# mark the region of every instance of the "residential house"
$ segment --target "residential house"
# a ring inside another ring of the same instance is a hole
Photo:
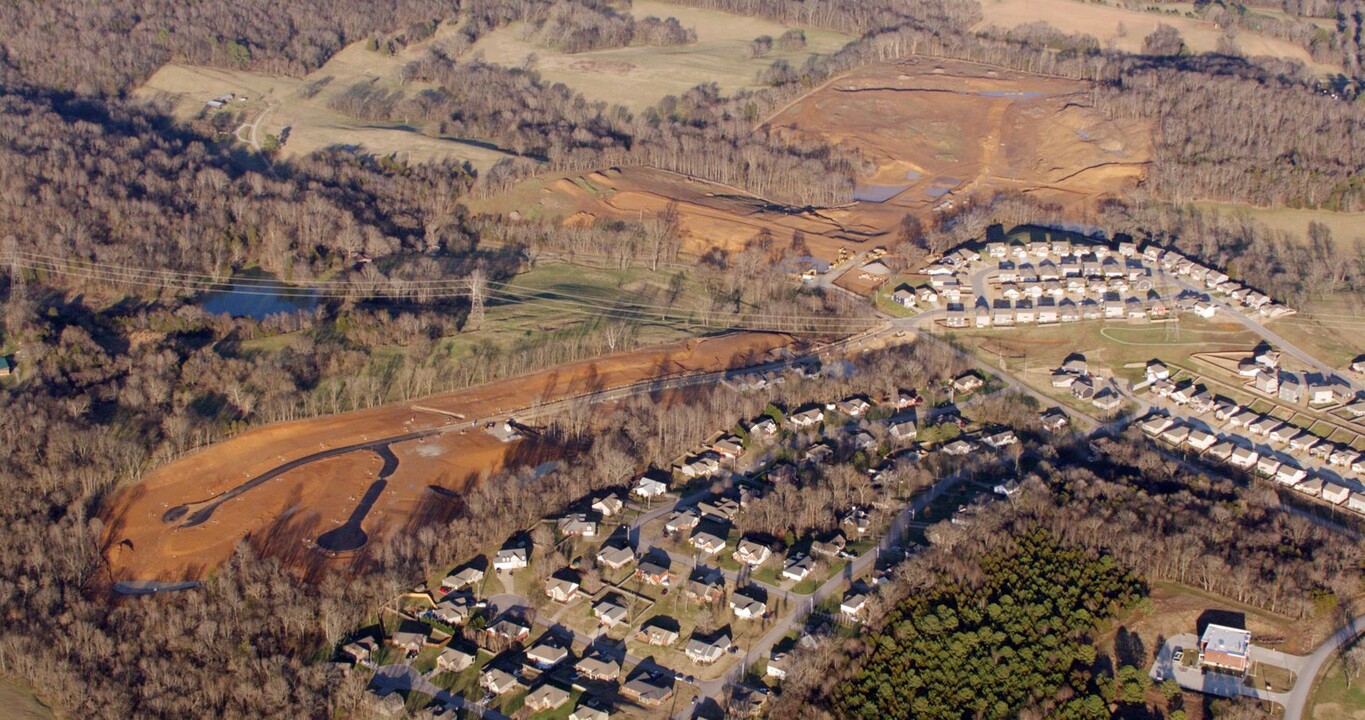
[[[1022,486],[1017,479],[1012,478],[1004,482],[996,484],[993,488],[994,493],[1007,498],[1012,497],[1022,489]]]
[[[1036,322],[1037,316],[1034,304],[1030,299],[1021,299],[1016,302],[1014,307],[1015,315],[1015,322],[1018,324],[1032,324]]]
[[[1280,400],[1291,403],[1298,403],[1302,402],[1304,395],[1304,386],[1298,375],[1294,373],[1280,371],[1278,374],[1278,396]]]
[[[1015,324],[1015,312],[1013,308],[1007,300],[997,300],[993,309],[991,317],[990,324],[995,327],[1013,327]]]
[[[672,646],[678,641],[678,632],[652,621],[643,627],[636,633],[637,640],[653,646]]]
[[[706,555],[714,555],[724,550],[726,543],[725,539],[705,530],[699,530],[692,535],[688,542],[698,551]]]
[[[704,517],[720,521],[732,521],[741,509],[739,503],[733,498],[716,495],[712,495],[698,502],[696,508]]]
[[[961,304],[950,304],[947,309],[945,323],[949,328],[964,328],[969,327],[971,323],[969,321],[965,309]]]
[[[789,656],[785,653],[778,652],[774,651],[770,657],[765,672],[765,676],[780,680],[784,680],[787,676],[787,672]]]
[[[546,579],[545,584],[545,595],[555,602],[564,603],[572,602],[576,597],[580,588],[579,583],[567,579],[551,577]]]
[[[767,612],[766,602],[741,591],[737,590],[730,596],[729,607],[738,619],[753,620],[762,618]]]
[[[485,667],[480,674],[480,686],[492,694],[499,696],[507,693],[521,685],[520,681],[517,677],[502,669],[490,665]]]
[[[369,664],[375,651],[378,650],[378,644],[373,638],[363,637],[341,647],[339,651],[340,656],[355,664]]]
[[[1227,422],[1228,428],[1237,428],[1248,427],[1253,423],[1258,422],[1263,417],[1251,410],[1245,410],[1234,415],[1228,418]]]
[[[1325,483],[1322,477],[1310,477],[1294,486],[1294,489],[1310,496],[1316,497],[1320,496]]]
[[[1062,299],[1058,305],[1058,312],[1059,320],[1064,323],[1071,322],[1076,322],[1080,320],[1080,313],[1075,302],[1069,299]]]
[[[695,576],[689,581],[686,591],[687,600],[702,604],[710,604],[719,600],[724,593],[723,577],[717,573]]]
[[[1322,488],[1321,495],[1322,499],[1336,505],[1340,505],[1346,502],[1353,493],[1349,487],[1330,480],[1325,480]]]
[[[469,596],[462,596],[448,595],[422,615],[451,627],[458,627],[464,624],[468,619],[473,610],[474,602],[473,598]]]
[[[1268,455],[1262,455],[1259,459],[1256,465],[1256,472],[1260,475],[1269,478],[1273,478],[1280,470],[1282,463],[1273,457]]]
[[[777,434],[778,428],[776,422],[770,417],[765,417],[750,425],[747,429],[749,435],[751,439],[764,438]]]
[[[526,548],[522,547],[502,548],[495,555],[493,561],[493,568],[500,572],[505,571],[510,572],[528,567],[528,557]]]
[[[619,570],[633,562],[635,558],[634,552],[629,546],[603,545],[599,550],[596,556],[598,563],[613,570]]]
[[[1192,382],[1186,382],[1177,386],[1170,392],[1169,396],[1170,400],[1178,405],[1184,406],[1188,404],[1199,390]]]
[[[914,419],[909,419],[898,421],[891,421],[889,428],[889,432],[892,438],[901,442],[912,440],[917,436],[917,427]]]
[[[983,304],[978,304],[975,309],[975,326],[979,328],[990,327],[992,323],[992,316],[990,307]]]
[[[642,476],[637,482],[632,491],[636,495],[643,498],[651,498],[663,495],[667,490],[667,484],[657,479],[647,476]]]
[[[1278,427],[1282,424],[1278,419],[1268,416],[1263,416],[1247,425],[1248,432],[1254,435],[1267,435],[1274,429]]]
[[[808,575],[813,571],[814,565],[814,560],[811,556],[802,554],[795,554],[787,559],[783,570],[781,574],[782,578],[798,582],[805,580]]]
[[[867,604],[867,596],[861,593],[852,591],[841,600],[840,611],[843,616],[850,619],[859,619],[866,608]]]
[[[580,677],[594,681],[615,683],[619,677],[621,666],[619,662],[604,655],[594,655],[584,656],[575,666],[575,670]]]
[[[1175,447],[1179,447],[1186,443],[1191,432],[1191,427],[1182,423],[1174,426],[1161,435],[1161,439]]]
[[[705,639],[694,634],[687,644],[685,650],[686,655],[693,663],[701,665],[708,665],[713,664],[724,656],[732,644],[732,640],[727,633],[723,632],[713,638]]]
[[[1109,388],[1104,388],[1095,394],[1092,400],[1092,404],[1097,408],[1107,412],[1113,411],[1119,408],[1122,402],[1121,397],[1113,390]]]
[[[822,409],[818,408],[813,408],[800,412],[796,413],[788,417],[788,423],[794,427],[799,428],[803,428],[812,427],[824,421],[824,414]]]
[[[513,642],[521,642],[529,637],[530,628],[509,617],[503,617],[485,630],[490,636]]]
[[[1176,424],[1176,421],[1167,416],[1154,415],[1141,423],[1141,428],[1143,432],[1152,437],[1160,436]]]
[[[623,502],[616,494],[612,493],[596,500],[591,504],[591,509],[604,517],[612,517],[623,510]]]
[[[871,404],[861,397],[854,396],[845,399],[839,402],[836,407],[840,412],[850,417],[856,418],[860,417],[864,414],[871,408]]]
[[[678,469],[681,474],[689,478],[701,478],[710,477],[718,473],[721,468],[719,454],[713,451],[705,451],[685,461]]]
[[[672,534],[680,532],[689,531],[697,527],[700,521],[700,516],[698,512],[690,507],[682,510],[677,510],[672,513],[666,521],[664,528],[666,534]]]
[[[1018,439],[1012,430],[1006,429],[1001,431],[985,435],[982,439],[987,444],[996,449],[1000,449],[1018,442]]]
[[[737,458],[743,455],[744,451],[743,443],[741,439],[735,436],[725,436],[718,440],[712,445],[711,449],[715,452],[723,457],[731,459]]]
[[[570,692],[551,684],[545,684],[530,692],[525,699],[525,707],[535,712],[544,712],[558,708],[570,700]]]
[[[442,648],[436,659],[436,669],[442,672],[457,673],[469,668],[473,665],[476,659],[476,654],[452,643]]]
[[[635,576],[639,578],[647,584],[655,586],[669,586],[671,582],[671,570],[667,566],[652,560],[647,560],[640,563],[636,570]]]
[[[1361,454],[1348,447],[1340,447],[1332,452],[1329,458],[1329,464],[1336,466],[1341,466],[1349,468],[1355,465],[1357,461],[1361,459]]]
[[[1365,416],[1365,401],[1358,401],[1344,407],[1344,409],[1348,415],[1357,420]]]
[[[811,555],[833,558],[843,553],[846,546],[846,540],[842,534],[835,533],[829,540],[815,540],[811,546]]]
[[[943,446],[942,451],[945,455],[952,456],[965,456],[972,452],[975,448],[974,444],[964,439],[958,439]]]
[[[1093,380],[1087,376],[1082,376],[1074,380],[1070,386],[1071,394],[1078,399],[1087,401],[1093,399],[1095,395],[1095,389]]]
[[[442,594],[453,592],[462,588],[478,584],[483,580],[485,574],[482,570],[472,567],[465,567],[443,579],[440,590]]]
[[[539,669],[544,670],[554,667],[568,658],[568,651],[566,643],[552,636],[546,635],[530,649],[526,653],[527,660]]]
[[[771,550],[765,545],[746,539],[741,539],[733,556],[736,561],[749,566],[758,566],[766,562],[771,555]]]
[[[1153,360],[1148,362],[1145,373],[1149,381],[1170,379],[1170,372],[1167,366],[1163,363],[1157,360]]]
[[[1213,447],[1217,441],[1217,436],[1199,429],[1192,429],[1185,441],[1187,446],[1191,449],[1197,452],[1203,452]]]
[[[572,513],[560,518],[557,522],[557,526],[560,533],[565,536],[595,537],[597,533],[597,522],[583,513]]]
[[[1044,429],[1057,433],[1069,425],[1069,419],[1065,412],[1057,408],[1052,408],[1040,414],[1040,422]]]
[[[959,393],[969,393],[981,388],[984,383],[982,379],[975,374],[967,373],[954,379],[953,384],[954,390]]]
[[[1289,440],[1302,432],[1298,427],[1288,424],[1283,424],[1268,432],[1269,440],[1276,443],[1287,444]]]
[[[1259,453],[1251,449],[1239,446],[1233,450],[1228,459],[1228,463],[1232,466],[1244,470],[1248,470],[1257,465],[1260,458]]]
[[[902,286],[893,292],[892,297],[893,301],[907,308],[913,309],[918,303],[918,299],[916,293],[907,287]]]
[[[1287,464],[1282,464],[1275,474],[1274,478],[1278,483],[1290,486],[1293,486],[1307,478],[1307,471],[1302,468]]]
[[[1039,300],[1037,304],[1037,322],[1040,324],[1050,324],[1059,322],[1059,313],[1056,300],[1050,297],[1044,297]]]
[[[1257,371],[1254,376],[1253,383],[1254,388],[1263,393],[1274,396],[1278,393],[1279,387],[1279,381],[1276,373],[1271,372]]]
[[[1206,451],[1205,455],[1213,459],[1221,461],[1227,461],[1230,457],[1236,447],[1231,441],[1222,441],[1215,444]]]
[[[628,621],[628,609],[611,600],[603,599],[593,607],[593,616],[598,619],[600,625],[609,628],[616,627]]]
[[[658,672],[654,673],[642,673],[627,681],[621,688],[621,696],[647,707],[658,707],[669,700],[673,696],[674,688],[674,680],[671,673]]]
[[[832,447],[823,443],[815,443],[806,449],[801,457],[801,462],[806,465],[814,465],[823,463],[828,461],[833,457],[834,451]]]
[[[1346,503],[1347,508],[1356,512],[1365,513],[1365,493],[1355,492],[1351,492]]]

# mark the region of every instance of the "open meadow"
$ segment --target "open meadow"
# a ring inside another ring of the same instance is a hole
[[[244,123],[235,129],[238,139],[257,148],[270,136],[288,136],[281,150],[284,157],[299,156],[333,147],[353,148],[376,156],[392,156],[413,163],[447,160],[469,163],[481,173],[509,155],[487,145],[454,138],[433,137],[401,122],[374,122],[355,118],[330,108],[329,102],[359,82],[386,92],[416,93],[428,87],[418,83],[400,84],[399,75],[403,64],[424,54],[431,44],[445,38],[453,29],[443,26],[432,40],[412,45],[392,55],[367,49],[361,42],[341,50],[319,69],[302,78],[171,63],[163,66],[133,96],[164,107],[177,119],[186,121],[218,112],[232,112],[242,115]],[[205,102],[231,92],[237,97],[219,111],[207,107]]]
[[[525,65],[529,56],[535,57],[531,64],[549,83],[564,83],[588,99],[622,105],[636,113],[652,106],[666,95],[681,95],[699,84],[714,82],[725,95],[758,86],[756,75],[777,60],[785,60],[798,68],[812,55],[831,55],[854,38],[834,32],[805,28],[806,48],[787,51],[774,47],[771,53],[761,58],[746,57],[746,49],[757,36],[779,37],[791,27],[758,18],[731,14],[708,9],[684,7],[654,0],[637,0],[630,4],[630,13],[639,20],[646,17],[677,18],[683,27],[696,31],[697,43],[673,47],[638,46],[566,54],[524,39],[526,26],[517,23],[494,31],[478,41],[471,52],[489,62],[516,67]]]
[[[984,19],[977,29],[993,26],[1010,29],[1042,20],[1063,32],[1092,35],[1104,46],[1131,53],[1142,53],[1144,38],[1163,24],[1178,30],[1191,52],[1215,52],[1223,32],[1216,24],[1180,14],[1174,15],[1124,9],[1110,4],[1075,0],[985,0],[981,3]],[[1248,31],[1239,31],[1234,41],[1243,54],[1250,56],[1267,56],[1300,61],[1315,72],[1326,74],[1341,72],[1341,68],[1314,62],[1306,49],[1290,41]]]

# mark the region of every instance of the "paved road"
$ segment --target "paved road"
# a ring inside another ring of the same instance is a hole
[[[1190,283],[1185,278],[1160,271],[1167,280],[1184,289],[1202,293],[1210,296],[1210,302],[1248,329],[1257,334],[1283,352],[1289,354],[1310,367],[1315,368],[1329,377],[1335,376],[1341,378],[1355,391],[1360,389],[1349,375],[1327,365],[1274,332],[1252,317],[1232,305],[1224,298],[1209,292],[1206,287]]]
[[[1285,720],[1301,720],[1315,680],[1325,664],[1335,657],[1341,647],[1365,631],[1365,614],[1352,619],[1323,643],[1309,656],[1300,671],[1298,681],[1283,703],[1285,707]]]

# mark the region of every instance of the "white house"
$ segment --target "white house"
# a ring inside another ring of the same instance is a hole
[[[771,555],[771,551],[767,546],[745,539],[741,539],[733,556],[736,561],[746,565],[755,566],[761,565],[768,560]]]
[[[667,485],[663,482],[654,478],[646,476],[642,476],[637,482],[632,490],[633,494],[643,498],[649,498],[661,496],[667,491]]]
[[[1353,494],[1350,488],[1335,482],[1328,480],[1323,483],[1321,498],[1326,501],[1337,505],[1341,505]]]
[[[528,567],[528,558],[526,548],[505,548],[498,551],[494,557],[493,562],[494,569],[498,571],[514,571]]]
[[[729,603],[730,608],[737,618],[747,620],[761,619],[768,610],[765,602],[740,591],[735,591],[731,596]]]

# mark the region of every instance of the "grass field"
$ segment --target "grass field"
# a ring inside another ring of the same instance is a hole
[[[1180,323],[1178,329],[1161,324],[1131,325],[1120,322],[1089,321],[1048,327],[1017,328],[1009,330],[971,330],[954,333],[953,337],[974,350],[988,363],[998,367],[1003,357],[1007,371],[1019,372],[1040,368],[1056,368],[1070,353],[1079,352],[1085,355],[1092,368],[1097,366],[1111,368],[1116,376],[1133,380],[1141,378],[1144,372],[1142,367],[1124,368],[1127,363],[1143,363],[1153,358],[1184,364],[1194,353],[1253,349],[1258,336],[1236,325],[1186,320]]]
[[[401,84],[398,75],[403,64],[425,53],[430,44],[446,38],[453,29],[443,25],[433,40],[408,47],[393,56],[368,50],[360,42],[347,47],[310,75],[298,78],[171,63],[164,66],[133,94],[137,98],[165,106],[177,120],[191,120],[205,110],[205,101],[232,91],[239,97],[225,109],[240,113],[255,129],[255,142],[263,142],[267,135],[280,136],[287,127],[289,136],[281,152],[286,156],[301,155],[335,146],[354,147],[375,155],[392,155],[412,163],[449,159],[469,163],[481,173],[508,155],[488,146],[452,138],[431,137],[401,122],[376,122],[357,119],[331,109],[327,103],[359,82],[387,92],[415,93],[427,88],[419,83]],[[252,133],[246,128],[240,128],[239,139],[251,143]]]
[[[768,57],[747,59],[744,50],[755,37],[766,35],[776,38],[789,28],[771,21],[705,9],[677,6],[655,0],[636,0],[629,7],[634,17],[676,17],[684,27],[696,30],[698,43],[676,47],[631,47],[567,54],[522,39],[524,28],[518,24],[495,30],[476,43],[472,51],[490,62],[510,66],[522,66],[530,54],[536,56],[535,68],[547,82],[566,84],[589,99],[622,105],[636,112],[651,106],[667,95],[681,95],[700,83],[715,82],[725,94],[756,86],[755,75],[780,58],[799,68],[811,54],[832,54],[854,38],[823,30],[805,29],[808,44],[804,50],[784,52],[775,50]]]
[[[0,716],[8,720],[50,720],[58,716],[31,690],[19,682],[6,679],[0,679]]]
[[[1307,241],[1309,224],[1314,221],[1324,224],[1330,229],[1334,243],[1344,251],[1353,252],[1365,247],[1365,212],[1335,212],[1323,210],[1288,208],[1261,208],[1230,203],[1201,202],[1193,204],[1198,208],[1231,215],[1243,216],[1279,231],[1284,232],[1302,241]]]
[[[1312,695],[1311,694],[1305,716],[1311,720],[1365,720],[1365,678],[1353,678],[1348,688],[1347,680],[1342,662],[1338,658],[1333,660],[1316,680]]]
[[[1144,38],[1162,24],[1171,26],[1178,30],[1192,52],[1210,52],[1215,50],[1222,32],[1215,24],[1195,18],[1122,9],[1106,3],[1074,0],[985,0],[982,4],[984,19],[980,27],[994,26],[1011,28],[1041,20],[1065,32],[1087,34],[1096,38],[1105,46],[1128,52],[1141,52]],[[1312,70],[1324,74],[1340,72],[1341,68],[1314,62],[1304,48],[1289,41],[1241,30],[1236,37],[1236,44],[1244,54],[1251,56],[1268,56],[1302,61]]]

